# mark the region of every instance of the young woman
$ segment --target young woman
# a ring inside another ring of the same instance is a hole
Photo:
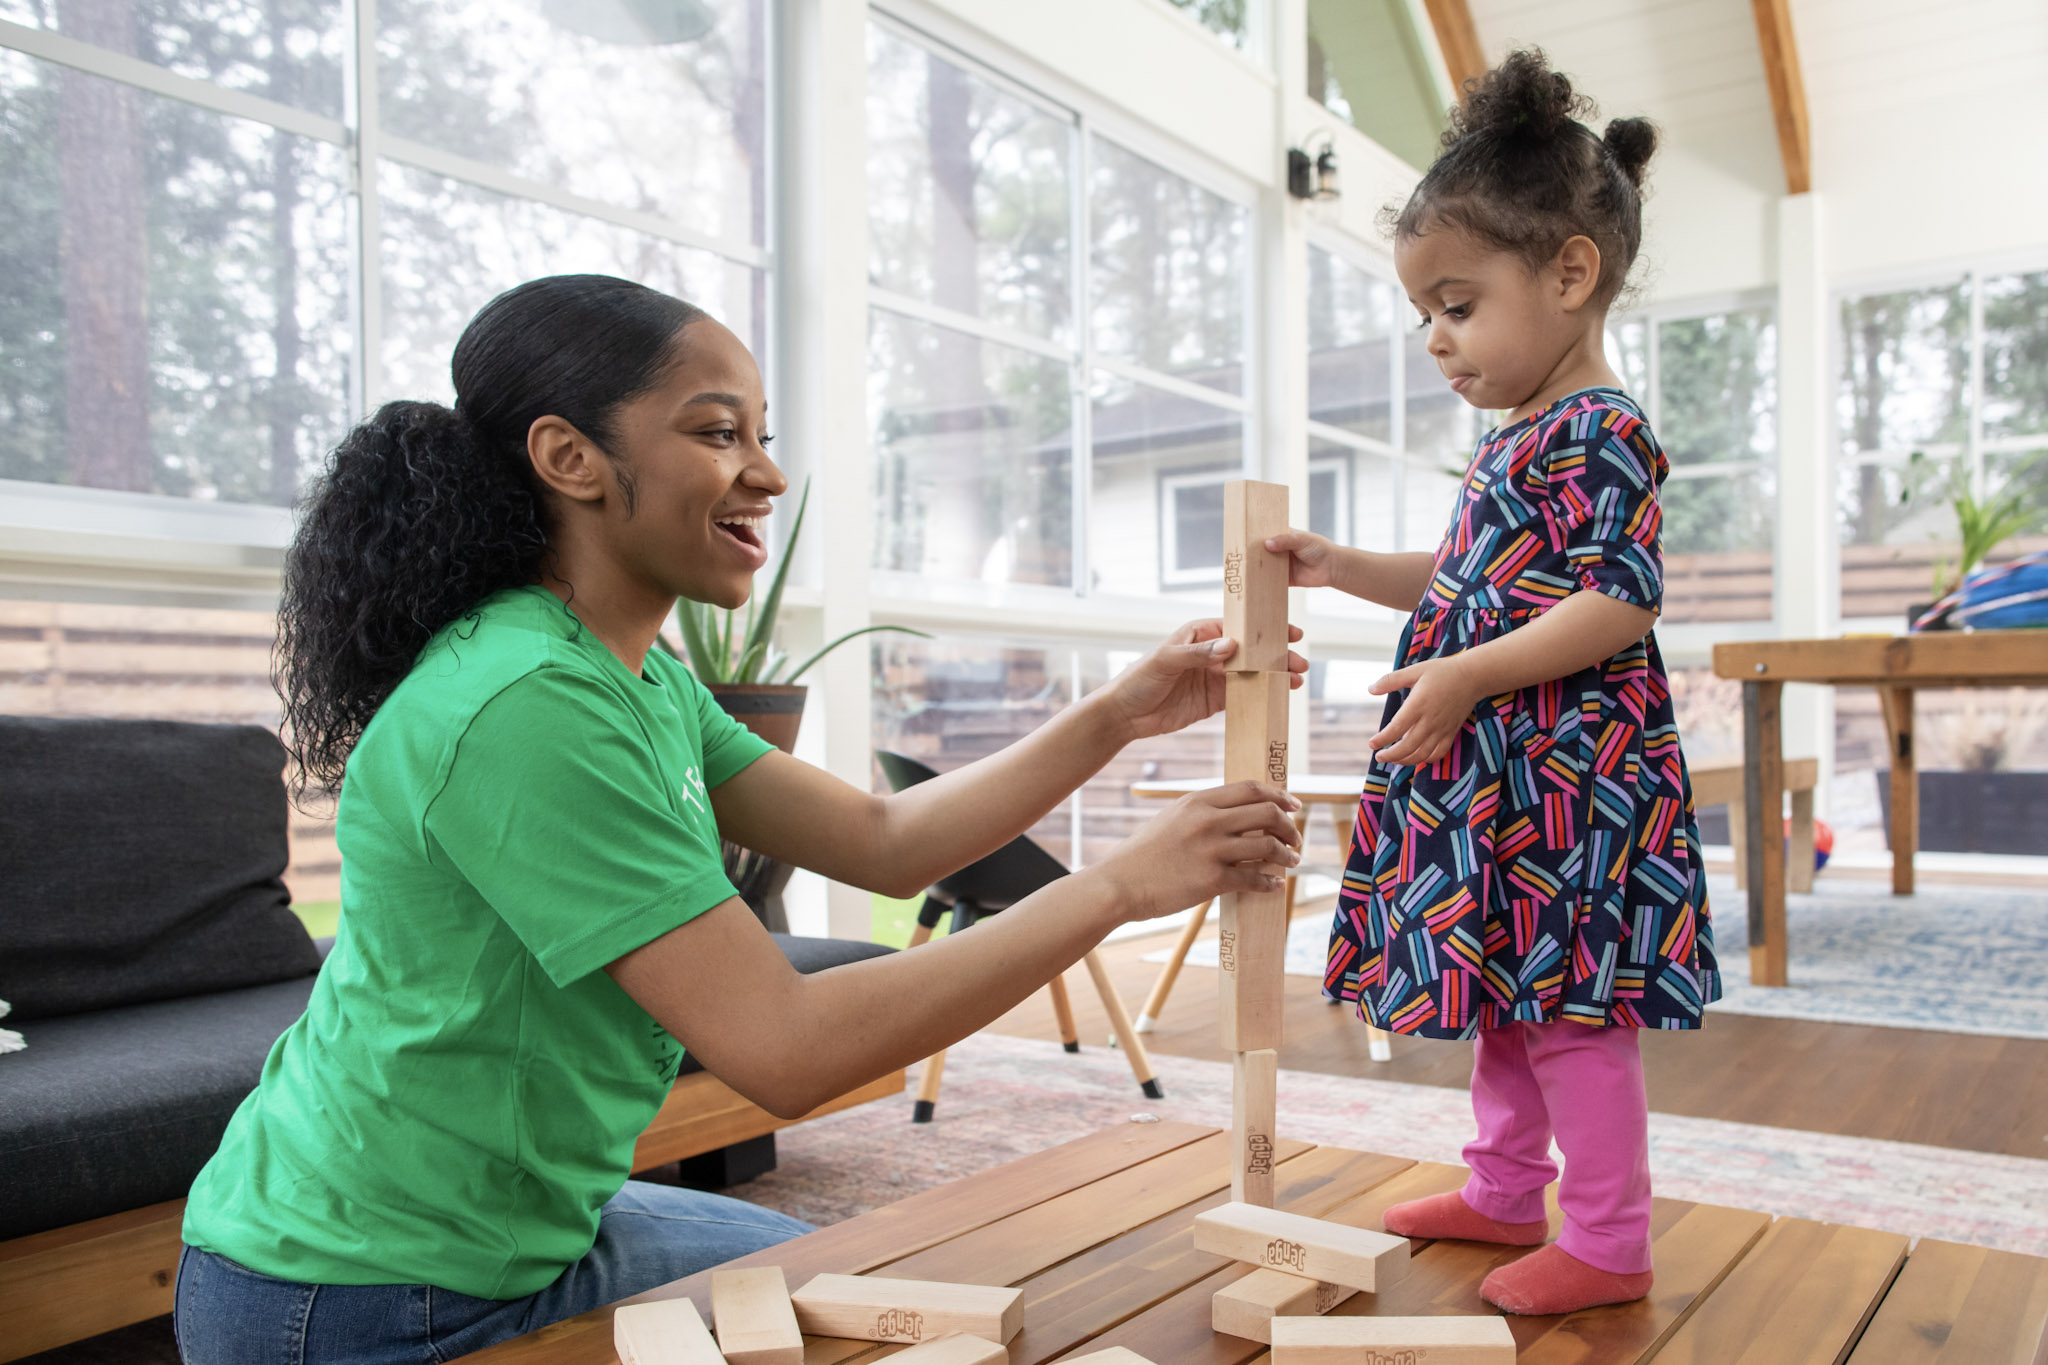
[[[287,564],[279,650],[289,736],[308,782],[338,786],[343,910],[337,941],[303,1016],[280,1040],[190,1196],[176,1300],[180,1349],[191,1365],[445,1360],[801,1233],[803,1224],[731,1199],[626,1181],[635,1140],[665,1096],[685,1048],[747,1098],[786,1118],[960,1040],[1037,990],[1121,923],[1176,911],[1219,892],[1267,887],[1299,858],[1284,791],[1245,783],[1183,799],[1099,863],[1042,891],[970,934],[805,977],[795,972],[721,874],[719,836],[859,887],[907,897],[1033,825],[1133,738],[1172,731],[1221,709],[1223,666],[1235,648],[1212,621],[1186,627],[1135,667],[1001,754],[895,796],[877,797],[767,747],[723,715],[691,675],[651,645],[678,598],[736,607],[766,559],[760,528],[787,481],[766,454],[765,405],[755,361],[729,331],[690,305],[619,279],[579,275],[538,280],[501,295],[472,320],[453,356],[456,406],[392,402],[348,436],[310,496]]]

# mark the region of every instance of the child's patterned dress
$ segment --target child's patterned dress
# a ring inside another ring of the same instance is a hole
[[[1692,1029],[1719,989],[1690,791],[1661,655],[1652,635],[1603,662],[1566,677],[1481,701],[1445,756],[1425,767],[1370,765],[1330,943],[1326,989],[1356,1003],[1363,1018],[1396,1032],[1454,1039],[1522,1020]],[[1617,389],[1587,389],[1484,437],[1475,454],[1425,596],[1404,630],[1396,667],[1456,653],[1504,635],[1579,590],[1655,609],[1662,597],[1658,488],[1668,463],[1637,406]],[[1407,694],[1396,693],[1385,708],[1390,720]]]

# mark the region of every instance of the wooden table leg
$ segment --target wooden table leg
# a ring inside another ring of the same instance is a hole
[[[1063,975],[1055,975],[1047,984],[1060,1037],[1065,1051],[1069,1053],[1078,1053],[1080,1049],[1077,1032]]]
[[[1892,881],[1894,895],[1909,895],[1915,890],[1914,857],[1917,851],[1918,813],[1918,790],[1913,741],[1915,704],[1913,688],[1905,687],[1882,687],[1878,688],[1890,749],[1890,841],[1893,862]]]
[[[1744,682],[1744,739],[1745,745],[1744,810],[1751,979],[1755,985],[1783,986],[1788,983],[1785,908],[1785,842],[1782,832],[1784,801],[1781,714],[1782,683],[1767,679]]]
[[[1163,1094],[1150,1063],[1148,1054],[1137,1035],[1098,951],[1091,948],[1083,960],[1092,978],[1102,1005],[1110,1020],[1118,1044],[1126,1054],[1134,1076],[1146,1097],[1156,1099],[1163,1098]]]
[[[1357,806],[1337,806],[1332,809],[1340,846],[1339,875],[1340,887],[1353,850],[1353,836],[1357,814]],[[1389,1032],[1366,1022],[1369,1058],[1377,1062],[1390,1062],[1392,1055]],[[1336,1004],[1341,1002],[1333,998],[1329,1003]]]
[[[1142,1034],[1153,1031],[1187,955],[1203,928],[1215,901],[1211,900],[1193,909],[1180,937],[1145,1003],[1135,1025],[1135,1031]]]
[[[939,1095],[946,1054],[943,1050],[928,1058],[925,1063],[918,1093],[914,1101],[913,1123],[927,1123],[933,1120],[936,1102]]]

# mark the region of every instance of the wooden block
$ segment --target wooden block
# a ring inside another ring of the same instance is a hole
[[[1233,671],[1287,671],[1287,583],[1289,556],[1267,552],[1263,541],[1288,529],[1288,491],[1284,485],[1240,480],[1225,484],[1224,559],[1225,598],[1223,620],[1224,634],[1239,641],[1239,649],[1226,666]]]
[[[718,1346],[730,1365],[802,1365],[804,1353],[803,1341],[781,1268],[772,1266],[712,1272],[711,1278],[711,1301]]]
[[[1066,1357],[1060,1365],[1154,1365],[1149,1359],[1125,1347],[1113,1347],[1080,1356]]]
[[[1224,781],[1262,780],[1284,788],[1288,774],[1288,753],[1290,674],[1283,672],[1229,672],[1225,679],[1225,746]]]
[[[1022,1289],[869,1276],[820,1274],[791,1297],[798,1323],[807,1334],[876,1341],[918,1342],[956,1331],[1006,1343],[1023,1327]]]
[[[1405,1274],[1408,1261],[1409,1239],[1241,1203],[1231,1203],[1198,1215],[1194,1221],[1196,1248],[1254,1265],[1372,1292]]]
[[[1230,893],[1221,897],[1219,912],[1219,1011],[1222,1047],[1232,1052],[1278,1049],[1282,1041],[1284,966],[1287,925],[1285,890],[1267,892]]]
[[[1274,1174],[1276,1162],[1277,1052],[1270,1048],[1234,1054],[1232,1134],[1234,1157],[1231,1172],[1232,1201],[1271,1208],[1274,1203]]]
[[[1477,1315],[1417,1317],[1280,1317],[1272,1320],[1272,1365],[1355,1365],[1359,1362],[1398,1361],[1403,1365],[1515,1365],[1517,1345],[1505,1317]]]
[[[889,1358],[904,1365],[1008,1365],[1010,1358],[1007,1348],[1002,1344],[966,1333],[952,1332],[931,1339],[897,1353]]]
[[[724,1365],[725,1358],[719,1351],[694,1302],[686,1298],[630,1304],[617,1308],[613,1316],[614,1347],[621,1365]]]
[[[1321,1316],[1355,1294],[1353,1289],[1276,1270],[1259,1269],[1217,1291],[1212,1300],[1212,1328],[1216,1332],[1271,1344],[1271,1324],[1276,1317]]]

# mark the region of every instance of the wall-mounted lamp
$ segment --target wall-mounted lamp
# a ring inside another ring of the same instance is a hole
[[[1319,148],[1312,151],[1295,148],[1288,151],[1288,190],[1293,197],[1305,200],[1327,200],[1339,198],[1341,192],[1337,160],[1334,148],[1334,139],[1324,134]]]

